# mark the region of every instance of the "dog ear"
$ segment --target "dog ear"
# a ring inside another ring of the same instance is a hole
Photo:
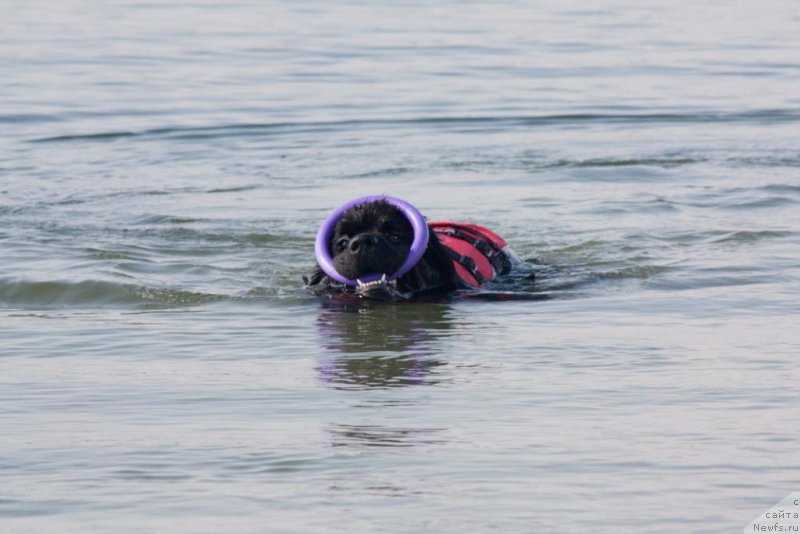
[[[428,245],[422,258],[415,268],[402,277],[405,287],[415,292],[452,290],[456,285],[454,281],[456,277],[452,261],[445,251],[435,234],[431,233]]]

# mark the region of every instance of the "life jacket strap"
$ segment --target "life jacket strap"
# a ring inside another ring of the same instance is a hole
[[[470,257],[460,254],[451,248],[445,247],[446,252],[451,259],[466,269],[474,278],[478,286],[482,285],[486,282],[486,278],[481,273],[475,261]]]
[[[505,274],[510,270],[511,264],[507,256],[503,251],[496,243],[480,234],[476,233],[474,229],[464,227],[459,225],[454,224],[448,228],[435,228],[434,232],[438,234],[445,234],[468,243],[480,251],[490,262],[496,273],[501,274]],[[474,261],[466,257],[465,258],[475,265]],[[483,280],[479,281],[482,285]],[[463,263],[459,262],[460,263],[466,267]]]

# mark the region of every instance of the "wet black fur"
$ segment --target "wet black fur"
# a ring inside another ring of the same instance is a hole
[[[407,255],[413,240],[413,228],[400,210],[386,201],[380,200],[353,207],[343,214],[336,226],[330,245],[334,264],[338,272],[350,279],[355,279],[367,273],[374,272],[391,274],[399,269]],[[425,253],[416,266],[398,280],[398,290],[413,294],[433,292],[447,292],[460,286],[451,260],[435,235],[432,231]],[[340,284],[331,280],[318,266],[306,281],[309,286],[334,287]]]

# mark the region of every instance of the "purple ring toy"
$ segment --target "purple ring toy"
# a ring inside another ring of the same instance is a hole
[[[387,281],[395,280],[410,271],[421,259],[426,249],[429,238],[429,229],[423,216],[414,206],[407,202],[398,198],[382,195],[371,195],[357,198],[347,202],[332,212],[324,221],[317,234],[315,244],[315,254],[317,262],[322,270],[332,279],[349,286],[358,286],[358,280],[364,283],[379,280],[385,273],[369,273],[356,280],[346,278],[336,271],[329,247],[329,242],[334,232],[337,222],[346,211],[355,206],[378,200],[383,200],[398,208],[404,215],[412,226],[414,233],[414,238],[407,257],[399,269],[394,273],[387,275]]]

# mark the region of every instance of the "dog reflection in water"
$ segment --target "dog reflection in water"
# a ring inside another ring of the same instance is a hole
[[[436,303],[399,305],[383,305],[366,301],[344,302],[332,301],[324,304],[318,322],[319,334],[327,354],[317,367],[320,379],[329,388],[347,390],[372,389],[432,385],[438,383],[436,371],[446,364],[434,356],[436,341],[450,334],[451,324],[447,317],[448,306]],[[349,420],[329,423],[327,430],[333,447],[409,447],[442,442],[440,428],[416,428],[377,424],[354,424]],[[403,493],[404,488],[388,486],[381,488],[381,492]],[[394,404],[388,403],[384,408],[391,410]]]
[[[393,387],[436,383],[434,370],[445,363],[433,357],[431,346],[437,339],[447,335],[450,324],[446,315],[447,305],[433,303],[400,305],[372,305],[369,301],[343,302],[333,301],[325,304],[318,321],[320,337],[328,355],[318,367],[321,379],[334,387],[353,389]]]

